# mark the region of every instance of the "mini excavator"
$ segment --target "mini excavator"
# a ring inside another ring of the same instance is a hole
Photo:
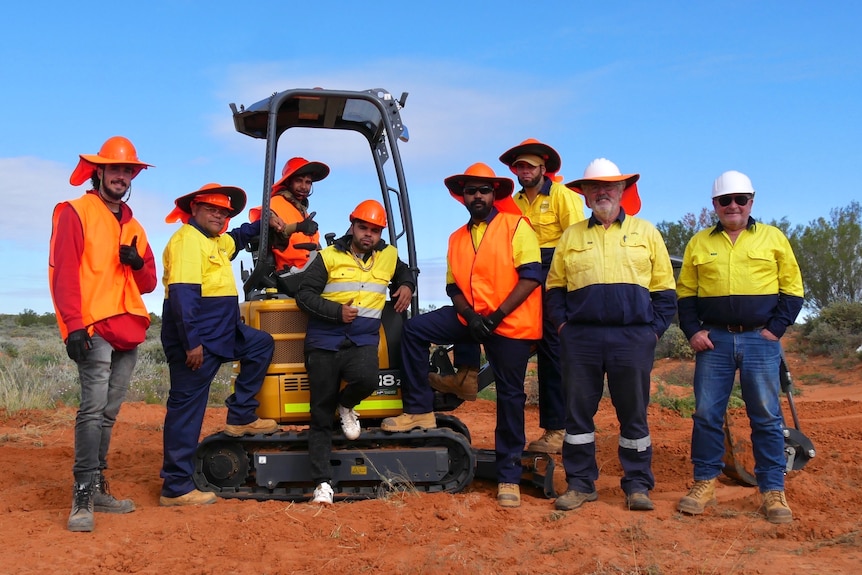
[[[245,301],[239,305],[244,323],[272,334],[276,349],[259,395],[258,417],[273,419],[290,429],[273,434],[235,438],[219,433],[204,438],[197,448],[194,480],[198,489],[213,492],[224,498],[300,501],[310,499],[313,489],[307,450],[309,411],[309,387],[303,351],[307,319],[292,297],[302,278],[302,270],[275,270],[268,227],[263,225],[259,239],[245,248],[252,254],[253,268],[242,272]],[[455,395],[435,393],[436,429],[394,433],[379,430],[381,419],[402,413],[400,337],[407,312],[398,314],[388,301],[383,313],[380,337],[378,390],[356,407],[364,430],[358,440],[348,441],[339,430],[334,433],[332,450],[333,482],[336,500],[370,498],[392,491],[459,492],[476,477],[494,479],[494,451],[471,448],[469,428],[449,413],[462,403]],[[341,130],[357,133],[367,141],[374,162],[388,222],[388,243],[397,247],[402,260],[418,275],[418,269],[411,209],[398,145],[409,137],[400,115],[408,93],[397,99],[386,90],[343,91],[314,88],[284,90],[247,107],[230,104],[237,132],[267,141],[260,221],[268,221],[270,213],[270,191],[275,180],[277,151],[282,134],[293,128]],[[548,497],[553,497],[553,459],[544,454],[524,452],[525,478]],[[436,347],[429,356],[429,370],[445,374],[453,372],[447,346]],[[480,374],[480,390],[494,380],[487,366]],[[411,315],[419,312],[418,289],[410,308]],[[318,250],[319,246],[305,245],[299,249]],[[325,234],[329,244],[336,234]]]

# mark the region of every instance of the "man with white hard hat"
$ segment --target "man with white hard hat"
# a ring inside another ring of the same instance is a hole
[[[555,251],[546,283],[548,304],[546,308],[560,334],[563,381],[567,412],[562,456],[568,490],[555,501],[558,510],[573,510],[598,498],[595,483],[598,477],[594,420],[603,392],[605,376],[620,427],[618,454],[623,471],[621,483],[628,509],[646,511],[655,508],[648,495],[655,482],[651,468],[652,448],[647,417],[655,345],[676,314],[676,297],[672,266],[665,244],[658,230],[650,223],[634,216],[641,206],[637,190],[638,174],[622,174],[615,163],[600,157],[587,166],[583,177],[565,185],[583,195],[592,212],[590,218],[570,226],[562,235]]]
[[[724,441],[723,420],[737,370],[751,426],[756,480],[761,493],[767,520],[773,523],[792,522],[792,513],[787,503],[784,490],[785,461],[783,427],[779,396],[780,390],[779,369],[781,354],[780,338],[796,319],[803,305],[803,285],[800,270],[788,240],[778,228],[754,220],[751,216],[755,193],[749,177],[737,171],[726,171],[715,180],[712,190],[712,203],[719,220],[715,226],[697,233],[687,244],[677,286],[680,327],[697,353],[694,383],[696,410],[693,416],[691,455],[694,468],[694,484],[688,494],[679,501],[678,510],[690,514],[702,514],[707,506],[715,503],[715,482],[723,467]]]

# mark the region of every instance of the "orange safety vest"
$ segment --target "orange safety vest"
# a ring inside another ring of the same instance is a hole
[[[451,235],[449,241],[449,265],[456,284],[475,311],[483,315],[488,315],[494,312],[512,291],[520,279],[513,263],[513,250],[512,241],[517,227],[522,217],[500,211],[491,221],[477,249],[474,248],[468,226],[462,226]],[[540,339],[542,335],[541,309],[542,305],[542,291],[537,288],[514,310],[505,317],[494,333],[515,339]],[[461,323],[466,324],[465,320],[459,315]]]
[[[57,239],[56,230],[60,213],[66,204],[76,211],[81,222],[84,240],[84,245],[79,272],[81,291],[81,309],[82,321],[92,336],[94,323],[120,314],[130,314],[146,318],[146,325],[149,325],[149,316],[131,269],[119,262],[119,248],[120,244],[131,245],[133,237],[137,236],[136,246],[140,252],[146,253],[148,243],[143,228],[134,217],[121,226],[117,220],[97,194],[88,193],[78,199],[59,203],[54,210],[52,220],[52,233],[49,250],[49,284],[53,298],[54,284],[54,250]],[[55,304],[58,325],[64,342],[68,336],[68,330]]]
[[[301,269],[311,256],[308,250],[294,248],[292,244],[305,243],[313,243],[319,245],[319,231],[311,236],[296,231],[288,239],[289,243],[287,248],[283,250],[272,249],[275,259],[276,270],[280,270],[284,268],[294,266]],[[280,194],[275,194],[270,201],[270,209],[278,215],[286,224],[302,222],[306,217],[290,201]],[[261,207],[250,209],[250,221],[254,222],[260,219]]]

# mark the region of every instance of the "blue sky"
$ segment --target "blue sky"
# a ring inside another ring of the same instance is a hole
[[[757,192],[754,217],[805,224],[859,198],[855,178],[862,162],[860,98],[862,94],[862,46],[858,34],[862,4],[855,2],[736,1],[474,2],[394,3],[258,1],[254,3],[152,0],[148,2],[13,3],[3,9],[6,26],[0,40],[0,108],[4,113],[0,155],[0,266],[0,313],[53,312],[47,285],[47,254],[52,206],[85,192],[67,181],[81,153],[96,153],[104,140],[117,133],[132,139],[142,160],[155,165],[134,180],[130,205],[147,230],[161,269],[161,251],[176,226],[163,223],[176,198],[211,182],[241,186],[256,206],[262,194],[264,143],[235,132],[228,103],[249,105],[279,90],[318,87],[346,90],[385,89],[397,96],[410,92],[402,115],[411,139],[401,147],[418,241],[421,305],[447,303],[443,288],[447,236],[468,218],[464,208],[451,199],[441,181],[481,160],[503,175],[510,175],[498,155],[529,137],[540,139],[560,151],[565,182],[580,176],[592,158],[608,157],[627,173],[640,173],[641,216],[653,222],[673,221],[708,206],[711,183],[724,170],[735,169],[750,175]],[[293,154],[328,163],[333,175],[316,185],[311,201],[322,231],[344,232],[348,214],[359,200],[379,195],[367,146],[356,134],[302,133],[279,147],[279,166]],[[150,311],[161,314],[162,287],[146,298]]]

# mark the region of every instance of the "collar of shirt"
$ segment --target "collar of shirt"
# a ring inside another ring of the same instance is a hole
[[[755,231],[756,227],[756,221],[753,217],[749,216],[748,221],[746,225],[746,230]],[[720,221],[716,223],[716,224],[714,229],[710,232],[710,235],[714,235],[723,232],[724,228]]]
[[[193,218],[190,218],[188,224],[190,225],[199,231],[205,236],[209,238],[218,238],[221,234],[212,235],[208,234],[205,230],[201,228]]]
[[[588,229],[597,225],[604,225],[595,217],[592,213],[588,221]],[[618,215],[615,220],[617,222],[622,225],[626,217],[625,211],[621,208]]]
[[[543,176],[543,184],[538,193],[544,195],[549,196],[552,184],[552,182],[550,178],[546,176]],[[521,199],[526,193],[523,187],[518,193]]]

